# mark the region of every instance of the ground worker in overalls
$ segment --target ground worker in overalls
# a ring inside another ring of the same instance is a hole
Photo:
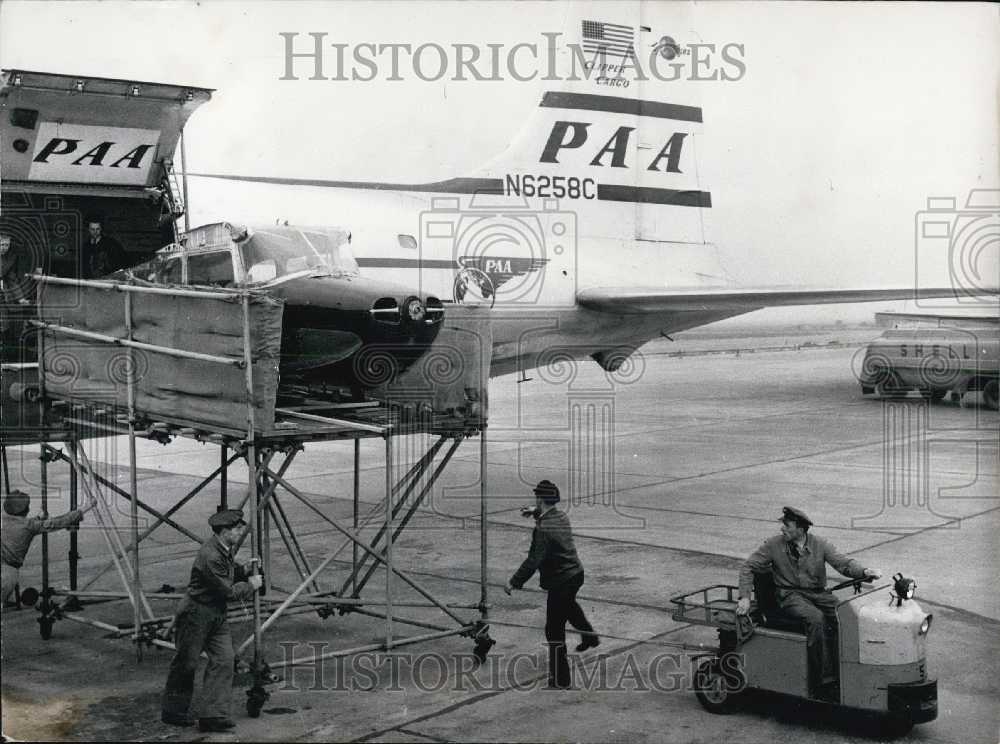
[[[238,566],[234,561],[233,550],[238,544],[246,528],[242,511],[228,508],[215,514],[208,520],[214,534],[202,544],[192,567],[187,595],[181,602],[175,619],[176,649],[163,694],[161,721],[172,725],[187,726],[194,722],[190,712],[196,671],[203,651],[209,656],[198,711],[198,723],[200,731],[225,731],[236,726],[230,717],[235,654],[226,614],[228,600],[250,600],[262,583],[261,575],[250,574],[251,566]]]

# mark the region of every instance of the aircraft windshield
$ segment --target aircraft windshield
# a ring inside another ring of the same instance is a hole
[[[255,229],[249,238],[240,244],[241,255],[248,272],[248,282],[255,283],[270,281],[288,275],[309,270],[315,274],[334,275],[357,274],[360,270],[348,244],[349,234],[346,230],[284,227]]]

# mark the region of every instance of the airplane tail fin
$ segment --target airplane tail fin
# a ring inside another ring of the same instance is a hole
[[[639,276],[673,286],[707,287],[731,284],[710,241],[711,190],[698,158],[704,146],[706,118],[699,94],[707,79],[741,75],[739,51],[701,44],[693,29],[693,3],[570,3],[558,30],[541,30],[537,104],[509,146],[476,174],[478,182],[492,184],[476,197],[482,203],[489,192],[524,198],[536,209],[540,200],[557,201],[559,209],[575,212],[581,243],[579,285],[606,284],[610,278],[625,284],[635,284]],[[606,251],[585,249],[587,240],[620,247],[621,255],[610,261]]]

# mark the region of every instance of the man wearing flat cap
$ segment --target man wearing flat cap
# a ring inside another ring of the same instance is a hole
[[[837,630],[836,608],[837,600],[826,587],[826,563],[844,575],[852,579],[880,578],[881,571],[862,567],[858,562],[843,555],[828,541],[809,532],[812,522],[801,509],[785,506],[782,513],[780,534],[768,539],[747,560],[740,569],[737,614],[744,615],[749,611],[753,574],[772,572],[778,605],[785,614],[802,621],[806,635],[810,688],[814,693],[825,680],[825,675],[832,672],[832,654],[828,652],[825,641],[835,638]]]
[[[2,553],[2,574],[0,578],[2,585],[2,603],[6,603],[13,592],[19,580],[19,571],[36,535],[75,527],[80,524],[86,512],[93,508],[96,503],[92,498],[83,507],[53,517],[45,516],[28,517],[30,502],[28,494],[15,488],[7,494],[3,506],[5,515],[0,526],[0,553]]]
[[[536,522],[528,556],[503,589],[509,594],[512,589],[521,589],[526,581],[538,570],[541,588],[547,591],[547,600],[545,634],[549,652],[548,683],[551,688],[571,688],[572,682],[567,656],[565,628],[567,621],[581,633],[582,641],[575,649],[579,652],[599,645],[600,640],[575,598],[584,581],[584,569],[577,555],[567,515],[555,508],[560,499],[558,486],[547,480],[541,480],[533,490],[536,500],[536,508],[531,513]]]
[[[187,594],[180,604],[174,623],[176,652],[171,664],[162,699],[162,722],[186,727],[194,722],[189,713],[200,655],[204,651],[208,657],[199,709],[199,730],[204,731],[225,731],[236,726],[230,718],[234,661],[234,650],[226,615],[227,603],[231,600],[252,601],[255,592],[262,584],[262,576],[251,573],[250,568],[236,565],[232,554],[246,527],[241,510],[229,509],[216,512],[208,521],[214,534],[203,543],[192,566]]]

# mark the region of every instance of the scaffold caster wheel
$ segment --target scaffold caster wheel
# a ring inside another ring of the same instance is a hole
[[[246,707],[248,716],[252,718],[259,718],[262,707],[269,697],[269,693],[260,685],[255,685],[247,691],[247,700]]]
[[[62,603],[62,610],[69,612],[77,612],[82,610],[83,606],[79,598],[74,595],[69,597]]]
[[[484,663],[487,655],[492,647],[496,644],[496,641],[486,635],[476,638],[474,649],[474,654],[480,664]]]
[[[49,640],[52,635],[52,631],[54,623],[54,619],[50,617],[43,617],[38,617],[41,638],[44,640]]]
[[[39,592],[34,587],[28,587],[21,591],[19,597],[20,605],[23,607],[30,608],[35,606],[40,596]]]

